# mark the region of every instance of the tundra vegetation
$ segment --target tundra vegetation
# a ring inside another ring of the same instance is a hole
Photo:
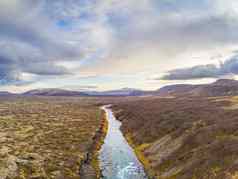
[[[111,103],[115,115],[122,123],[121,129],[128,141],[134,148],[138,157],[144,165],[149,175],[159,179],[238,179],[238,98],[233,96],[207,97],[164,97],[156,96],[134,97],[35,97],[17,96],[19,97],[0,97],[0,115],[0,178],[6,179],[51,178],[58,179],[65,178],[70,179],[85,178],[99,178],[99,172],[97,156],[105,134],[107,130],[107,124],[104,115],[98,106]]]
[[[94,140],[97,133],[101,126],[102,114],[100,108],[94,103],[88,102],[86,98],[61,98],[49,97],[45,98],[41,97],[16,97],[11,98],[1,98],[0,105],[0,140],[1,144],[0,149],[0,178],[16,179],[45,178],[62,178],[73,179],[80,178],[80,169],[84,163],[88,164],[87,169],[93,171],[92,167],[95,167],[95,159],[92,157],[88,163],[87,158],[93,151]],[[98,143],[95,147],[99,147]]]
[[[179,98],[163,98],[149,97],[135,101],[120,102],[114,105],[113,109],[117,118],[122,121],[122,130],[130,143],[134,146],[136,152],[139,158],[144,164],[146,169],[150,175],[160,179],[238,179],[238,126],[238,98],[234,97],[209,97],[189,98],[183,97]]]

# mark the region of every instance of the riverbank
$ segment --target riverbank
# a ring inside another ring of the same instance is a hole
[[[143,144],[139,145],[136,145],[132,138],[132,134],[129,132],[122,131],[123,134],[128,143],[133,149],[138,159],[142,164],[147,175],[148,179],[155,179],[156,177],[156,173],[152,167],[151,166],[150,162],[146,157],[143,152],[146,148],[150,146],[150,144],[148,143]],[[120,112],[122,112],[119,109],[115,108],[113,108],[113,112],[118,120],[121,118]]]
[[[149,146],[151,144],[144,144],[137,146],[134,141],[133,141],[130,133],[125,133],[124,135],[127,141],[132,148],[133,148],[136,155],[140,162],[142,163],[146,173],[148,177],[148,179],[155,179],[156,177],[156,173],[150,165],[150,161],[146,158],[143,152],[143,150]]]
[[[237,166],[238,154],[237,119],[238,113],[237,108],[237,99],[228,97],[221,97],[217,98],[188,98],[158,99],[146,99],[135,102],[128,101],[119,103],[113,106],[115,117],[122,122],[121,128],[128,141],[137,153],[137,156],[144,165],[148,172],[151,168],[158,178],[163,179],[188,179],[192,178],[197,179],[230,179],[237,178],[238,164]]]
[[[101,173],[100,166],[98,158],[99,152],[104,141],[104,139],[107,133],[108,127],[108,122],[107,117],[105,111],[101,109],[100,112],[101,112],[100,117],[101,119],[101,123],[100,127],[96,132],[95,136],[93,137],[93,141],[94,141],[90,149],[80,167],[80,172],[79,170],[80,176],[80,178],[85,179],[100,179],[101,177]]]

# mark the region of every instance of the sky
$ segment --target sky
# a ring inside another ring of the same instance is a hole
[[[238,72],[238,2],[233,0],[124,0],[0,0],[0,90],[5,90],[13,92],[22,92],[37,88],[61,88],[73,90],[108,90],[128,87],[149,90],[157,89],[167,84],[188,83],[196,84],[212,82],[220,78],[237,78]]]

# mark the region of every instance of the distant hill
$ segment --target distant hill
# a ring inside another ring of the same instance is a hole
[[[60,89],[54,88],[51,88],[47,89],[37,89],[28,91],[22,94],[22,95],[33,96],[89,96],[86,93],[77,91],[73,91]]]
[[[226,79],[220,79],[215,82],[210,84],[196,85],[183,84],[166,86],[158,90],[156,94],[162,96],[172,95],[173,96],[212,96],[227,96],[238,95],[238,81],[234,80]]]
[[[160,96],[176,95],[175,96],[179,95],[183,95],[186,94],[190,92],[198,87],[199,87],[199,85],[195,85],[183,84],[175,84],[177,85],[172,85],[166,86],[161,88],[155,92],[153,93]]]
[[[220,79],[215,82],[210,84],[195,85],[189,84],[181,84],[171,85],[165,86],[157,90],[153,91],[146,91],[138,89],[130,88],[124,88],[116,90],[104,91],[73,91],[55,88],[41,89],[37,89],[28,91],[22,94],[26,96],[212,96],[229,96],[238,95],[238,81],[234,80],[226,79]],[[0,96],[4,96],[15,95],[8,92],[0,92]]]
[[[150,94],[150,92],[136,89],[130,88],[124,88],[117,90],[105,91],[99,92],[101,91],[73,91],[60,89],[54,88],[51,88],[47,89],[37,89],[28,91],[22,94],[22,95],[33,96],[141,96],[145,95]]]
[[[221,79],[211,84],[205,85],[201,85],[196,88],[192,90],[191,90],[190,94],[194,96],[231,96],[238,95],[238,81],[234,80],[225,79]]]

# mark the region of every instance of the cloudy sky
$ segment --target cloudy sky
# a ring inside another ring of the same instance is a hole
[[[0,90],[6,90],[20,92],[35,88],[52,88],[57,87],[76,90],[104,90],[128,87],[147,89],[155,89],[167,84],[182,83],[204,83],[213,81],[219,78],[235,78],[238,73],[238,2],[233,0],[124,0],[0,0]]]

